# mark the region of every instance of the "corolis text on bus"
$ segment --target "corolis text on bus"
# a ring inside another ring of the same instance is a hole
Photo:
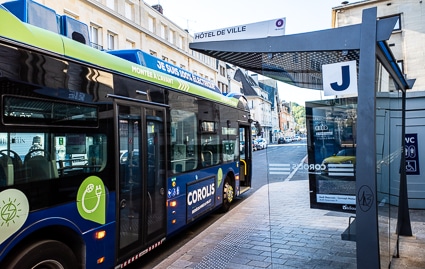
[[[196,203],[206,199],[211,196],[215,194],[215,183],[212,183],[208,185],[198,189],[192,191],[188,193],[187,202],[189,206]]]

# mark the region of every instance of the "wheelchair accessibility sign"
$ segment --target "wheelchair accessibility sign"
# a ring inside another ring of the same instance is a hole
[[[405,156],[406,174],[409,175],[420,175],[419,162],[418,149],[418,145],[417,134],[405,134]]]

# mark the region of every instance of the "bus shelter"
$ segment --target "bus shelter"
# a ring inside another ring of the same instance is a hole
[[[355,217],[349,228],[348,238],[356,241],[357,268],[388,268],[394,254],[398,253],[398,235],[412,235],[408,205],[405,162],[405,106],[406,90],[413,88],[414,80],[408,80],[399,67],[387,42],[396,23],[396,18],[377,19],[377,8],[363,10],[361,24],[293,35],[272,36],[261,38],[195,42],[190,44],[191,49],[259,74],[297,86],[311,89],[335,91],[335,96],[343,96],[348,93],[351,99],[337,98],[314,104],[307,108],[311,110],[313,116],[306,122],[311,131],[308,137],[308,160],[321,169],[324,158],[319,156],[320,150],[327,150],[319,144],[325,145],[327,134],[333,134],[333,141],[339,140],[339,145],[349,144],[357,150],[354,154],[355,162],[348,173],[352,180],[345,180],[353,185],[353,193],[328,197],[320,193],[320,187],[314,186],[318,191],[310,199],[312,207],[323,208],[335,206],[341,198],[349,200],[348,207],[354,209]],[[333,166],[327,165],[320,174],[328,179],[310,179],[310,188],[315,184],[319,185],[323,182],[330,182]],[[340,115],[335,117],[331,126],[326,120],[331,115]],[[398,119],[393,128],[389,119],[394,117]],[[351,118],[351,128],[341,128],[348,122]],[[211,32],[205,35],[215,35]]]

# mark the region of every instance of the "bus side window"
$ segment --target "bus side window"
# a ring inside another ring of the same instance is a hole
[[[171,116],[172,120],[171,125],[171,169],[173,173],[180,173],[196,169],[198,163],[197,140],[197,124],[196,115],[193,111],[177,110],[171,110]]]
[[[107,150],[107,142],[106,135],[100,134],[89,135],[85,134],[60,134],[62,135],[55,135],[56,161],[60,176],[70,176],[84,173],[99,172],[103,170],[106,166],[107,156],[106,158]]]
[[[218,139],[218,135],[214,134],[210,134],[206,135],[202,135],[201,139],[203,141],[201,150],[202,154],[201,158],[203,158],[202,161],[202,166],[205,166],[203,167],[214,165],[219,163],[220,161]]]
[[[223,140],[223,161],[226,162],[230,161],[234,161],[235,152],[236,153],[237,153],[235,149],[235,143],[237,143],[233,140]]]
[[[24,164],[26,175],[27,180],[31,182],[31,181],[35,181],[56,178],[58,177],[58,173],[56,165],[55,160],[52,160],[50,153],[44,150],[43,146],[38,142],[41,138],[37,136],[33,140],[33,144],[30,148],[24,159]]]
[[[3,153],[1,153],[0,160],[0,187],[11,185],[13,181],[14,174],[12,161],[10,157]]]
[[[172,146],[173,158],[172,156],[173,166],[173,172],[175,173],[179,173],[185,171],[186,171],[186,145],[182,144],[175,144]]]

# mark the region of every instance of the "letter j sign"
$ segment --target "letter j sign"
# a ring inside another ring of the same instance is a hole
[[[323,84],[324,96],[339,95],[357,95],[357,74],[356,61],[349,61],[347,62],[340,62],[332,64],[324,65],[322,66]]]

